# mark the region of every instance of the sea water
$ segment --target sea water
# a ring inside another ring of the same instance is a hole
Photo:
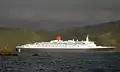
[[[120,72],[120,53],[118,52],[84,52],[80,53],[72,53],[66,54],[68,53],[64,54],[60,53],[57,55],[54,54],[56,53],[50,54],[52,55],[42,56],[23,56],[25,55],[17,56],[0,56],[0,72]]]

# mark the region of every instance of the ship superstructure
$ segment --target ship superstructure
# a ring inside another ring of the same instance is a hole
[[[29,48],[30,50],[30,48],[34,49],[38,48],[36,49],[91,49],[106,48],[115,48],[113,47],[99,46],[98,46],[93,42],[95,41],[89,41],[89,36],[87,36],[85,41],[81,40],[83,41],[76,40],[76,42],[74,39],[72,40],[63,41],[61,37],[59,35],[58,37],[57,35],[56,40],[52,40],[49,42],[36,42],[32,44],[27,44],[19,46],[16,46],[16,47],[20,53],[21,49],[25,48]]]

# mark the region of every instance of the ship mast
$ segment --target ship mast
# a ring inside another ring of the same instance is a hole
[[[87,34],[86,41],[87,43],[89,40],[89,36]]]

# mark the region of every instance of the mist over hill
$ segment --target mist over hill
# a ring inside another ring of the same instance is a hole
[[[14,48],[15,48],[16,45],[27,44],[25,43],[30,43],[38,41],[49,41],[55,39],[55,37],[59,35],[63,37],[62,38],[63,40],[72,39],[74,38],[76,41],[76,39],[81,40],[85,40],[86,35],[89,35],[91,41],[92,40],[96,42],[94,43],[97,43],[99,45],[112,46],[110,45],[115,46],[119,48],[120,46],[120,21],[115,21],[117,22],[111,22],[99,24],[86,26],[82,27],[75,27],[68,29],[51,30],[50,31],[48,30],[36,30],[30,29],[14,28],[7,28],[1,27],[0,30],[0,51],[6,50],[10,50]]]
[[[29,29],[44,30],[53,30],[64,29],[68,29],[72,27],[79,27],[87,25],[85,24],[77,21],[73,21],[65,22],[63,20],[63,22],[55,20],[35,20],[37,21],[33,20],[0,20],[0,27],[16,28],[22,28]]]

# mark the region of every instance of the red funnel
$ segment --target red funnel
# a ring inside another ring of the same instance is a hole
[[[61,40],[62,39],[61,36],[57,36],[56,39],[57,40]]]

